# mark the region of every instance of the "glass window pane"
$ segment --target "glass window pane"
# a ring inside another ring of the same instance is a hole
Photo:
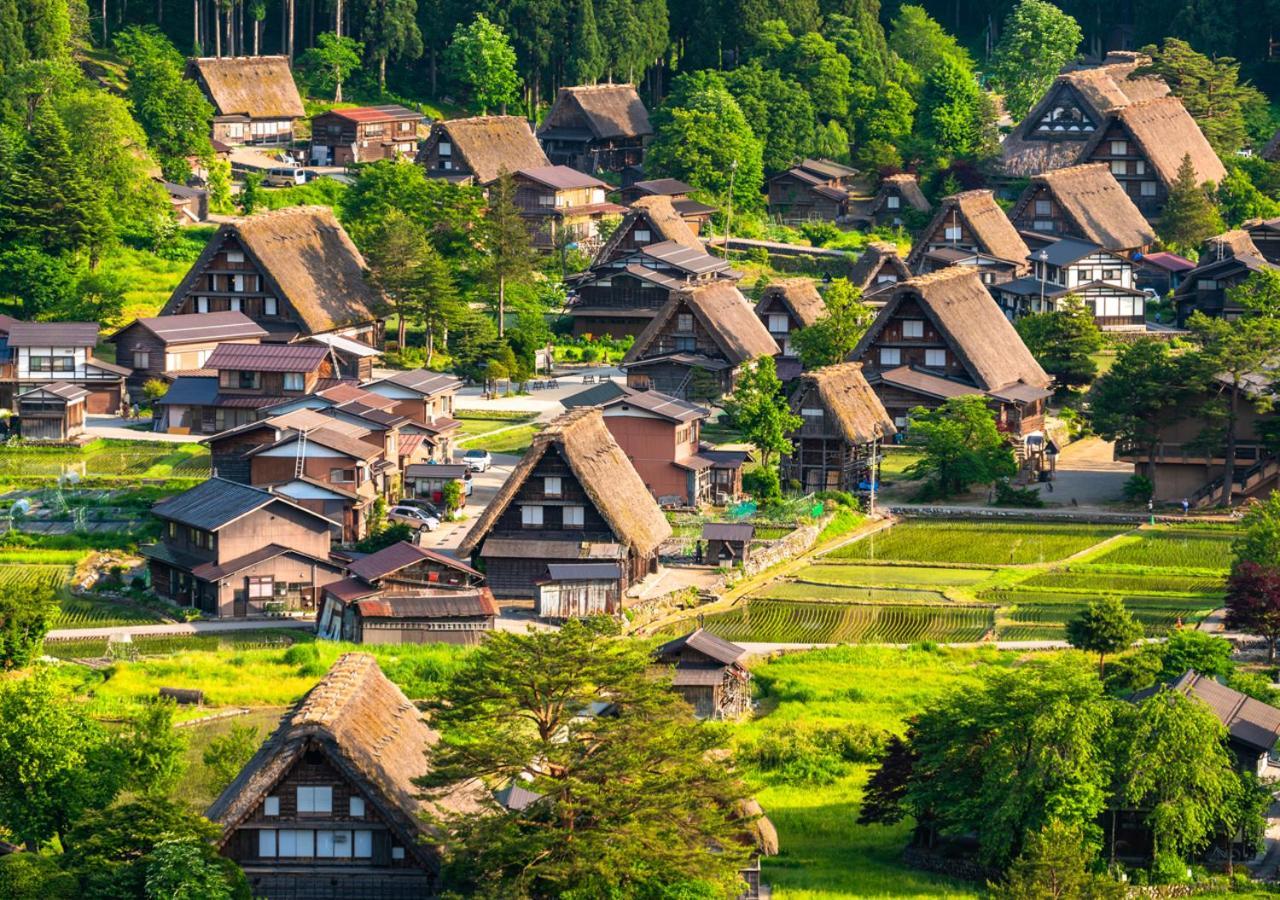
[[[258,832],[258,857],[274,857],[277,855],[276,832],[273,830],[262,830]]]
[[[358,830],[354,832],[354,855],[358,858],[368,858],[372,856],[372,831],[368,830]]]
[[[316,833],[316,856],[322,858],[329,858],[334,856],[334,832],[321,830]]]

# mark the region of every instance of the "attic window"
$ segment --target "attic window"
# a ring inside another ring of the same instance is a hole
[[[693,331],[693,317],[691,313],[681,313],[677,315],[677,331],[681,332],[688,333]]]
[[[924,328],[924,320],[905,319],[902,323],[903,338],[923,338]]]
[[[350,798],[349,813],[351,817],[363,817],[365,814],[365,802],[363,798],[354,796]]]
[[[1128,151],[1127,145],[1127,141],[1121,140],[1115,140],[1110,142],[1110,151],[1112,156],[1122,156],[1127,155]]]
[[[962,230],[960,226],[947,226],[945,229],[944,238],[948,241],[959,241],[962,236]]]
[[[1035,215],[1040,216],[1047,216],[1051,215],[1051,202],[1048,200],[1035,200]]]
[[[823,415],[823,410],[820,408],[803,408],[801,412],[803,417],[810,417],[821,418]]]
[[[634,241],[637,243],[648,243],[651,239],[651,233],[649,229],[636,228],[633,233]]]
[[[280,813],[280,798],[276,796],[270,796],[265,798],[263,812],[263,816],[278,816]]]
[[[240,263],[244,261],[244,255],[242,251],[234,250],[228,250],[226,256],[227,262],[232,263]]]
[[[391,858],[394,860],[403,860],[405,857],[405,848],[398,846],[393,846],[391,850]]]
[[[440,142],[438,145],[438,156],[451,156],[452,150],[451,143],[445,142]]]
[[[302,813],[331,814],[333,810],[332,797],[334,789],[330,786],[298,786],[297,791],[297,812]]]
[[[895,195],[890,195],[886,197],[886,208],[895,210],[900,208],[900,198]]]
[[[562,491],[561,477],[555,477],[549,476],[544,478],[544,494],[548,496],[560,496]]]

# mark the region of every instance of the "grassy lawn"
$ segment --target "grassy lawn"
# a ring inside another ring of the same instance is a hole
[[[885,447],[882,455],[881,466],[881,476],[883,480],[901,479],[906,468],[919,460],[922,456],[921,452],[915,448],[901,447]]]
[[[115,248],[104,257],[101,263],[101,271],[106,274],[116,276],[126,285],[125,300],[120,322],[111,324],[122,324],[135,318],[155,316],[177,286],[216,229],[216,226],[195,226],[178,230],[178,245],[167,259],[153,252],[122,245]]]
[[[472,437],[459,441],[458,446],[464,449],[483,449],[493,453],[511,454],[520,455],[529,448],[533,438],[543,427],[539,425],[528,424],[509,427],[495,434],[496,429],[490,429]]]
[[[515,411],[496,411],[460,412],[456,416],[461,423],[460,433],[464,439],[484,435],[496,430],[533,421],[537,416],[530,413]]]
[[[1084,550],[1105,539],[1123,532],[1124,528],[1089,525],[1044,525],[1016,522],[939,522],[922,520],[906,522],[835,551],[832,557],[844,559],[900,560],[917,562],[966,563],[993,565],[1033,564],[1057,561]]]

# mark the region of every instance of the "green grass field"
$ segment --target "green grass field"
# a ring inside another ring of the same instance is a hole
[[[836,559],[854,559],[995,565],[1035,564],[1057,561],[1082,551],[1107,538],[1123,532],[1122,528],[1075,524],[1049,525],[1015,522],[908,521],[836,550],[830,556]]]
[[[922,641],[966,642],[979,640],[995,625],[991,608],[974,605],[891,605],[887,603],[848,605],[820,602],[796,602],[766,599],[752,599],[731,610],[706,616],[704,628],[730,641],[780,643],[910,643]]]
[[[1081,592],[1090,594],[1155,593],[1198,594],[1221,596],[1225,588],[1224,579],[1155,571],[1143,574],[1100,572],[1073,569],[1038,574],[1020,583],[1019,587]]]
[[[879,565],[839,562],[807,566],[799,577],[805,581],[824,584],[873,585],[964,585],[976,583],[988,578],[993,570],[983,569],[964,569],[902,565]]]
[[[37,477],[56,478],[66,471],[75,471],[83,477],[131,477],[151,479],[174,478],[207,478],[210,473],[210,456],[207,448],[196,443],[178,444],[107,439],[98,440],[78,449],[22,447],[8,448],[0,456],[0,478]]]
[[[495,433],[496,429],[490,429],[473,437],[464,439],[458,442],[458,446],[463,449],[483,449],[491,453],[514,454],[519,455],[529,448],[533,438],[541,429],[540,425],[520,424]]]
[[[484,411],[482,414],[470,411],[457,412],[457,417],[461,424],[460,434],[463,440],[489,433],[496,430],[530,422],[537,416],[529,413],[514,411]]]

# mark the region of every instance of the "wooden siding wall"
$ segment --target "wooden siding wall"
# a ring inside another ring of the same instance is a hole
[[[1123,163],[1125,172],[1111,172],[1144,216],[1150,220],[1158,217],[1168,198],[1168,188],[1125,126],[1120,121],[1112,121],[1086,162]],[[1125,141],[1127,146],[1125,154],[1111,154],[1112,141]],[[1143,182],[1154,183],[1155,194],[1143,196],[1141,186]],[[1140,162],[1144,171],[1139,175],[1137,169]]]

